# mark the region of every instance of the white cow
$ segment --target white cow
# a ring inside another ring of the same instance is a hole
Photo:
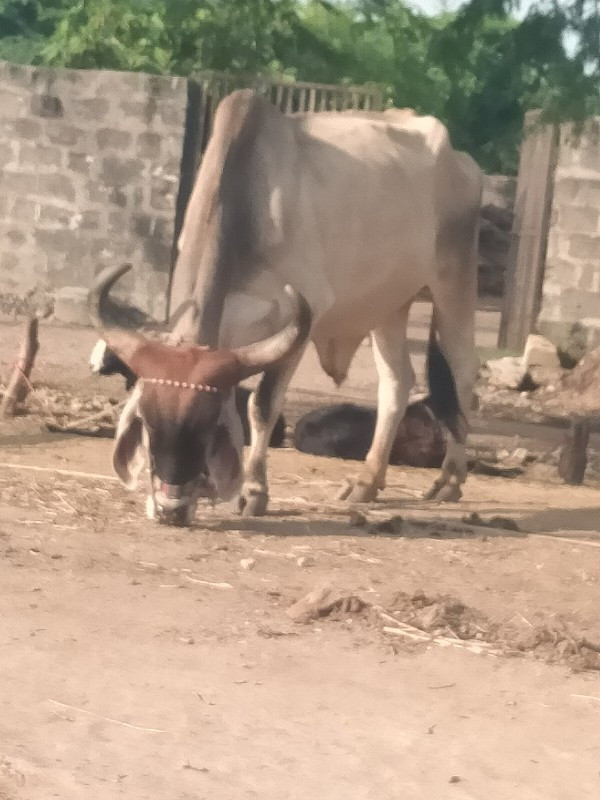
[[[288,117],[252,91],[242,90],[228,95],[217,108],[213,131],[186,211],[171,294],[173,356],[188,343],[228,352],[280,330],[289,316],[281,305],[284,285],[290,284],[307,304],[312,316],[310,334],[324,371],[340,384],[362,339],[370,332],[379,379],[377,424],[372,444],[360,473],[344,494],[349,501],[371,501],[384,486],[390,450],[414,380],[407,344],[407,323],[410,305],[419,292],[428,287],[434,306],[430,340],[429,375],[433,408],[450,430],[446,459],[429,497],[457,500],[466,475],[465,439],[475,373],[474,324],[478,230],[482,175],[472,158],[452,149],[445,127],[437,120],[404,110],[363,114],[320,113]],[[250,403],[251,442],[240,492],[240,506],[245,513],[262,514],[267,504],[266,453],[272,429],[281,409],[286,389],[308,338],[294,322],[287,326],[289,349],[272,361],[264,355],[264,375]],[[146,346],[139,336],[121,331],[105,336],[109,346],[138,375],[140,347]],[[137,392],[126,412],[145,421]],[[106,295],[105,287],[96,287],[96,300]],[[152,372],[151,359],[142,368]]]

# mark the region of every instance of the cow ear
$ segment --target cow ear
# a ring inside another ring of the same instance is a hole
[[[142,335],[135,332],[118,329],[106,329],[102,335],[107,347],[130,369],[133,369],[132,365],[136,352],[143,346],[148,344],[148,340]]]
[[[212,438],[208,446],[206,456],[206,466],[219,498],[225,501],[232,499],[239,491],[242,477],[241,456],[243,448],[243,432],[239,416],[235,407],[235,401],[233,393],[224,406]]]
[[[125,486],[129,489],[133,489],[137,486],[137,482],[145,461],[143,449],[143,425],[142,420],[138,413],[139,392],[135,392],[126,405],[120,417],[115,438],[115,445],[113,453],[113,466],[117,475]]]

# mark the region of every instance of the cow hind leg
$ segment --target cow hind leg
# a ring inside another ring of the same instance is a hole
[[[449,390],[458,402],[458,412],[453,424],[449,425],[447,448],[440,475],[426,494],[424,499],[435,499],[439,501],[458,501],[462,494],[462,486],[467,476],[466,439],[468,430],[468,420],[471,407],[473,390],[477,369],[474,334],[475,308],[475,292],[463,287],[463,292],[453,291],[447,288],[443,291],[433,292],[435,322],[439,337],[439,347],[449,370],[449,378],[453,383]],[[444,386],[437,403],[444,403]],[[452,404],[452,398],[447,399]]]
[[[410,361],[407,343],[407,327],[410,302],[385,324],[372,332],[373,351],[379,380],[378,389],[377,416],[373,440],[361,472],[356,480],[341,491],[339,498],[354,503],[375,501],[379,490],[385,488],[385,480],[391,449],[393,445],[399,424],[403,417],[407,406],[409,393],[414,383],[414,374]]]
[[[277,368],[268,370],[264,373],[258,386],[249,399],[248,404],[248,418],[250,430],[250,445],[245,467],[244,483],[239,498],[239,509],[244,516],[262,516],[266,511],[269,496],[266,468],[268,447],[274,429],[282,409],[286,391],[290,380],[302,356],[304,348],[290,359]]]

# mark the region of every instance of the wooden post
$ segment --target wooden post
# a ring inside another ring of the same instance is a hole
[[[23,402],[28,393],[31,386],[29,378],[39,346],[38,337],[38,318],[30,318],[27,324],[19,355],[8,382],[6,391],[0,406],[0,416],[14,416],[17,405]]]
[[[519,169],[510,247],[506,271],[503,309],[498,340],[498,347],[518,349],[523,347],[528,335],[533,331],[540,305],[553,192],[554,171],[558,149],[558,125],[534,127],[539,119],[540,111],[526,112],[524,124],[524,137],[521,147]]]
[[[590,424],[588,419],[583,420],[573,421],[569,430],[565,436],[565,440],[560,452],[558,468],[559,475],[566,484],[573,485],[582,485],[587,465],[587,450],[590,433]]]

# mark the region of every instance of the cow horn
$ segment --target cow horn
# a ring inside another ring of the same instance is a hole
[[[107,267],[98,274],[88,294],[88,310],[91,321],[98,329],[108,325],[113,326],[133,328],[159,326],[146,313],[134,307],[111,299],[109,295],[112,288],[122,276],[128,273],[132,268],[130,262],[116,267]]]
[[[286,284],[285,291],[292,303],[294,309],[293,318],[283,329],[276,334],[268,338],[250,345],[237,348],[232,351],[242,365],[243,371],[242,378],[251,376],[290,357],[299,350],[306,341],[310,332],[312,320],[312,314],[309,306],[304,297],[290,286]]]
[[[140,334],[114,326],[114,318],[118,315],[123,317],[123,307],[111,301],[109,294],[112,287],[122,276],[131,270],[132,265],[128,263],[115,267],[108,267],[99,274],[88,294],[88,311],[92,322],[107,345],[129,367],[135,351],[147,340]]]

